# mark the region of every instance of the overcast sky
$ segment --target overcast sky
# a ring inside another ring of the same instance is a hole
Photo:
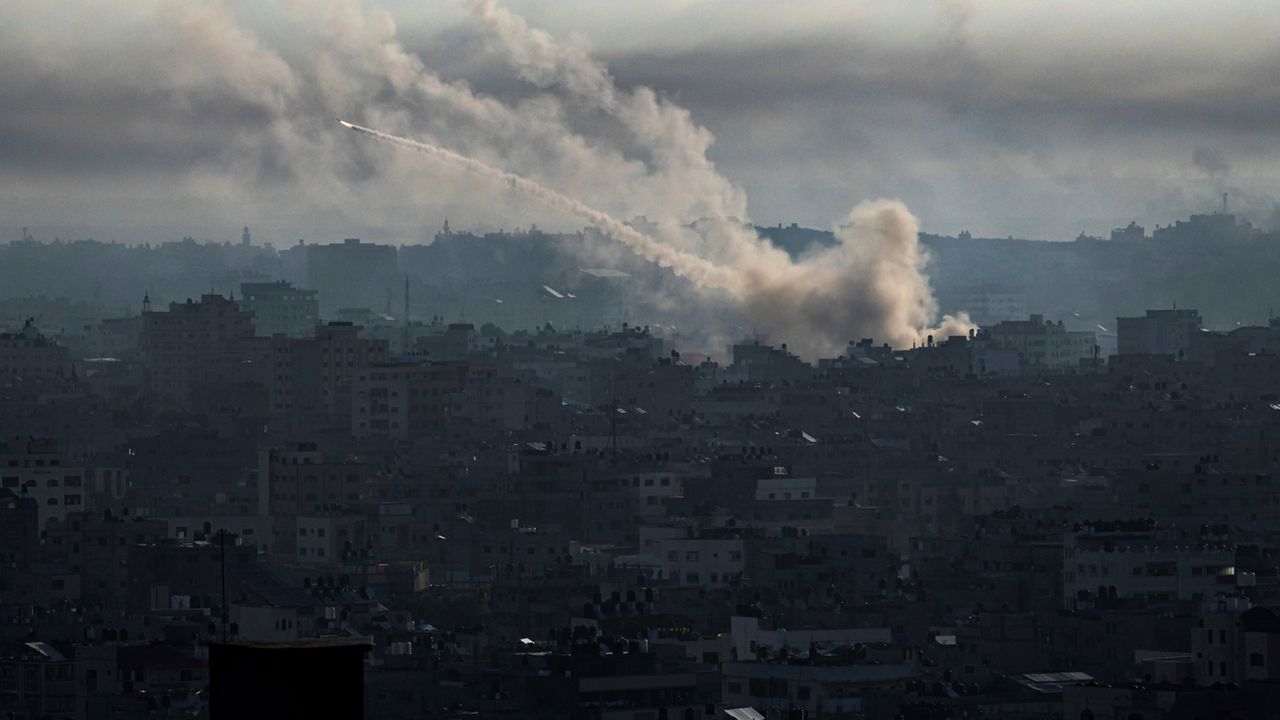
[[[928,231],[1069,240],[1082,230],[1097,234],[1133,219],[1151,226],[1215,207],[1227,191],[1233,207],[1260,224],[1275,224],[1280,124],[1280,3],[1269,0],[1042,1],[654,0],[643,2],[512,0],[502,5],[570,50],[603,62],[622,94],[649,86],[666,107],[683,106],[727,188],[710,191],[726,198],[741,190],[751,221],[829,227],[859,201],[879,197],[903,199]],[[703,205],[680,201],[681,182],[706,182],[710,171],[664,172],[655,157],[665,147],[552,80],[540,79],[466,5],[444,2],[183,2],[179,0],[10,0],[0,5],[0,237],[11,239],[26,224],[44,241],[54,236],[153,241],[188,236],[234,240],[247,223],[263,241],[332,240],[355,235],[386,242],[419,242],[447,216],[454,226],[575,228],[579,223],[456,170],[361,141],[332,122],[338,114],[444,145],[534,178],[619,216],[695,216]]]

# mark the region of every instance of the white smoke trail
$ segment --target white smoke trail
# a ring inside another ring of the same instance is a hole
[[[723,289],[732,293],[736,289],[732,273],[701,258],[661,243],[604,213],[543,185],[523,177],[437,146],[389,134],[342,120],[338,122],[345,127],[389,143],[423,153],[462,167],[471,172],[496,179],[527,195],[578,217],[612,235],[639,255],[688,279],[700,287]]]
[[[719,223],[712,231],[732,235],[740,253],[732,264],[719,264],[659,241],[579,201],[536,182],[435,145],[419,142],[340,120],[344,127],[391,144],[414,150],[510,185],[513,189],[583,219],[616,238],[639,255],[686,278],[700,288],[725,291],[743,307],[751,321],[772,340],[794,337],[791,346],[806,358],[841,351],[849,340],[864,336],[878,336],[899,347],[921,342],[927,335],[964,334],[970,326],[967,316],[944,316],[941,328],[928,328],[937,310],[925,276],[919,271],[924,259],[918,244],[918,222],[900,202],[891,201],[864,202],[851,213],[848,224],[837,232],[839,245],[795,263],[786,253],[759,239],[748,229]]]
[[[944,316],[942,328],[928,329],[938,310],[923,267],[928,257],[919,245],[917,221],[901,203],[882,202],[859,204],[836,235],[839,244],[798,262],[760,236],[746,221],[746,195],[720,174],[707,155],[715,136],[694,121],[688,110],[660,97],[650,88],[620,89],[606,67],[577,42],[562,42],[491,0],[470,0],[471,9],[496,40],[494,45],[520,77],[540,89],[557,88],[578,102],[612,117],[649,153],[653,177],[670,199],[658,209],[657,233],[660,240],[710,258],[733,275],[731,294],[748,310],[753,322],[773,340],[790,338],[790,345],[809,355],[842,350],[850,335],[880,337],[899,347],[921,342],[930,334],[964,334],[970,327],[967,316]],[[679,225],[696,218],[698,235],[692,239]],[[689,218],[689,210],[704,213],[703,217]]]
[[[606,68],[577,43],[564,43],[489,0],[474,2],[473,9],[520,77],[541,90],[560,90],[574,101],[565,106],[549,91],[515,106],[478,94],[464,83],[446,82],[400,45],[390,19],[367,14],[343,0],[292,0],[301,19],[330,18],[320,22],[347,56],[335,66],[357,65],[383,74],[400,97],[404,110],[387,111],[382,101],[355,106],[372,119],[404,125],[403,114],[421,102],[418,121],[448,136],[463,153],[346,123],[363,133],[510,185],[513,189],[592,224],[641,257],[669,269],[701,291],[719,291],[745,312],[752,327],[774,342],[784,341],[807,359],[842,351],[850,339],[873,336],[900,347],[922,342],[928,334],[963,331],[965,323],[944,317],[945,330],[929,330],[938,310],[922,268],[926,258],[918,243],[916,221],[902,203],[882,202],[859,205],[836,235],[839,245],[796,261],[746,225],[746,195],[717,171],[707,154],[715,136],[692,119],[691,113],[647,88],[620,89]],[[573,108],[600,111],[618,123],[643,150],[646,162],[627,157],[607,143],[593,142],[572,130],[563,113]],[[479,151],[500,158],[503,165],[535,166],[554,180],[557,190],[467,156]],[[653,219],[641,228],[617,220],[619,210]],[[688,286],[670,287],[673,297],[688,292]]]
[[[283,0],[299,38],[255,30],[226,0],[192,4],[149,0],[131,5],[127,28],[146,27],[123,58],[112,46],[70,38],[102,38],[100,23],[121,18],[109,0],[82,0],[83,12],[63,13],[62,5],[29,1],[1,5],[0,16],[18,10],[21,21],[4,26],[54,25],[71,29],[48,48],[1,30],[0,56],[12,60],[39,57],[52,74],[26,77],[20,87],[52,86],[42,97],[79,97],[85,102],[65,108],[51,101],[29,116],[25,131],[43,138],[58,125],[35,125],[42,111],[73,126],[100,109],[83,87],[101,87],[102,97],[161,97],[165,104],[115,102],[111,121],[80,125],[81,139],[95,146],[144,144],[157,151],[157,172],[192,169],[162,176],[202,203],[226,202],[255,226],[271,223],[274,233],[325,232],[333,226],[359,226],[379,237],[411,238],[421,234],[417,190],[466,182],[450,171],[468,167],[581,218],[619,241],[607,245],[584,233],[585,251],[599,258],[632,251],[675,272],[654,274],[632,285],[669,323],[673,316],[719,340],[754,329],[810,358],[842,349],[849,338],[874,337],[901,346],[920,341],[937,314],[910,214],[898,202],[861,205],[837,233],[838,247],[794,260],[746,226],[746,194],[718,172],[707,151],[715,139],[686,109],[646,87],[622,88],[581,42],[562,42],[486,0],[475,7],[482,26],[521,78],[540,90],[508,101],[477,91],[464,79],[447,79],[401,43],[391,14],[355,0]],[[397,142],[443,161],[426,172],[401,157],[390,158],[336,138],[327,119],[358,112],[367,124],[447,140],[451,151]],[[461,193],[433,198],[435,214],[523,221]],[[630,143],[584,134],[602,118],[622,129]],[[495,168],[537,168],[538,185]],[[245,132],[245,118],[253,118],[256,132]]]

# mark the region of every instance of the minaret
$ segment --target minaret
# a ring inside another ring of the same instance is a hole
[[[142,306],[143,314],[151,312],[151,302],[149,296],[149,292],[144,293],[144,298]]]
[[[251,237],[249,229],[246,225],[243,229],[242,238],[242,246],[251,246]]]

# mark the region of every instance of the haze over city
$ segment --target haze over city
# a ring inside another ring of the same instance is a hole
[[[660,0],[650,2],[327,0],[12,0],[0,6],[0,719],[17,720],[338,718],[600,720],[1274,720],[1280,713],[1280,208],[1277,198],[1280,5],[1270,2]]]
[[[516,2],[506,7],[565,46],[604,62],[620,88],[648,87],[682,108],[715,140],[707,154],[728,181],[747,196],[747,220],[828,228],[859,200],[889,197],[906,201],[927,231],[1062,240],[1135,221],[1148,226],[1214,208],[1225,191],[1256,225],[1274,225],[1275,93],[1277,7],[1268,2],[1070,2],[1029,7],[1019,2],[812,2],[720,2],[606,3],[584,15],[576,2]],[[495,196],[489,187],[443,193],[448,174],[334,137],[334,115],[435,141],[551,183],[624,216],[653,214],[657,196],[619,192],[651,158],[607,117],[554,86],[543,92],[527,79],[547,69],[526,64],[467,3],[132,3],[22,1],[2,8],[4,166],[0,210],[46,237],[160,241],[179,235],[233,241],[246,223],[274,242],[344,233],[392,243],[425,241],[446,215],[459,226],[490,230],[530,224],[571,231],[564,217]],[[468,86],[512,111],[494,126],[477,126],[433,81]]]

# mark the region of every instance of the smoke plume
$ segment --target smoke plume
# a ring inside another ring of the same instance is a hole
[[[502,59],[525,86],[501,98],[480,91],[405,47],[389,13],[353,0],[292,0],[248,6],[228,0],[186,1],[138,0],[124,12],[110,0],[80,0],[70,12],[65,4],[18,0],[0,8],[0,58],[6,66],[7,131],[0,144],[31,164],[0,169],[30,196],[54,197],[62,167],[109,169],[74,192],[132,202],[124,215],[148,221],[164,212],[207,227],[252,225],[256,236],[291,243],[304,233],[320,240],[347,227],[379,242],[418,240],[447,215],[456,224],[555,223],[567,213],[598,227],[616,241],[593,249],[591,262],[621,248],[674,271],[644,287],[686,325],[702,324],[704,337],[737,339],[754,331],[811,357],[842,350],[848,340],[869,336],[901,346],[920,341],[937,314],[911,216],[898,202],[861,205],[838,231],[839,245],[796,261],[751,229],[745,193],[718,171],[709,154],[716,137],[682,106],[647,87],[620,87],[604,65],[592,58],[580,41],[562,42],[491,2],[474,2],[465,25],[448,30],[467,35],[466,48]],[[349,141],[334,131],[333,116],[430,143],[434,164]],[[479,203],[494,183],[513,183],[520,195]],[[74,220],[89,228],[101,220],[88,206]],[[169,201],[163,209],[147,201],[142,184]],[[63,32],[33,36],[21,28],[58,26]]]
[[[653,173],[675,201],[664,206],[692,208],[703,214],[698,225],[700,232],[692,236],[669,217],[657,224],[662,241],[703,253],[721,272],[704,274],[726,278],[722,285],[745,310],[756,328],[772,339],[787,338],[792,346],[809,357],[841,350],[849,340],[871,335],[900,347],[919,342],[928,334],[963,334],[971,326],[966,315],[944,317],[942,327],[930,329],[938,310],[923,269],[926,259],[918,243],[918,223],[901,202],[880,201],[858,205],[837,232],[838,245],[798,262],[763,239],[740,219],[746,220],[746,195],[718,173],[706,154],[714,141],[712,133],[694,122],[689,112],[642,86],[628,91],[618,88],[605,66],[592,58],[579,42],[562,43],[491,0],[472,0],[471,9],[492,32],[497,48],[523,79],[541,89],[559,88],[574,100],[615,119],[648,154]]]
[[[440,147],[388,134],[370,128],[339,120],[343,126],[374,138],[422,153],[459,166],[471,172],[507,183],[513,188],[533,198],[579,218],[612,235],[644,258],[666,268],[704,288],[730,289],[732,285],[730,274],[703,259],[659,242],[604,213],[543,185]]]
[[[936,314],[936,306],[921,267],[924,261],[918,242],[918,223],[902,203],[884,200],[859,204],[835,234],[840,243],[797,262],[744,227],[718,223],[712,233],[725,234],[740,251],[735,264],[719,264],[659,241],[606,214],[543,185],[443,148],[341,121],[345,127],[389,143],[416,151],[503,183],[531,197],[595,225],[643,257],[684,277],[701,289],[727,292],[766,336],[775,339],[791,337],[796,350],[808,358],[839,351],[848,340],[874,334],[897,346],[919,343],[925,335],[964,334],[970,326],[967,315],[945,316],[939,329],[926,328]]]

